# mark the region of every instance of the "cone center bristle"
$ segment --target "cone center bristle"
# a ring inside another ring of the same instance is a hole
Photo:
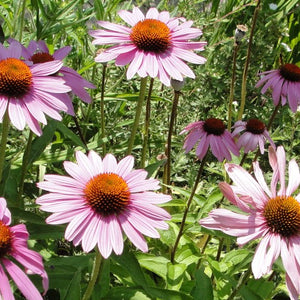
[[[54,59],[54,57],[48,53],[44,52],[38,52],[31,56],[30,60],[35,64],[38,63],[43,63],[47,62],[55,60]]]
[[[14,58],[8,58],[0,61],[0,95],[3,95],[7,97],[20,97],[25,95],[29,90],[32,83],[32,74],[29,67],[22,61],[18,59]]]
[[[300,69],[297,65],[291,64],[285,64],[280,67],[280,72],[281,76],[285,78],[286,80],[294,82],[300,82]]]
[[[12,245],[12,240],[13,236],[9,226],[5,225],[1,220],[0,223],[0,258],[4,257],[6,255],[10,252]]]
[[[206,120],[203,126],[204,130],[209,134],[211,134],[219,136],[223,134],[226,128],[224,123],[222,120],[215,118],[210,118]]]
[[[148,52],[161,53],[166,51],[171,45],[170,30],[166,24],[158,20],[152,19],[147,19],[137,23],[132,29],[130,36],[132,42],[136,45],[138,49]]]
[[[114,173],[104,173],[96,176],[91,179],[86,185],[84,190],[85,198],[88,204],[98,213],[104,216],[113,215],[117,215],[122,212],[126,208],[130,201],[130,194],[129,189],[126,182],[118,175]]]
[[[264,132],[265,128],[265,124],[259,120],[257,119],[249,119],[247,122],[246,127],[246,131],[250,132],[254,134],[262,134]]]
[[[270,199],[265,206],[263,214],[266,220],[268,226],[271,232],[277,233],[284,237],[289,237],[298,234],[300,229],[300,205],[298,201],[294,198],[289,196],[279,196]]]

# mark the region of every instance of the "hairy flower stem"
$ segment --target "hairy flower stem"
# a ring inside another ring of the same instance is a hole
[[[260,0],[257,0],[257,4],[254,13],[253,17],[251,30],[249,40],[246,59],[244,67],[242,79],[241,94],[241,100],[240,107],[238,115],[238,120],[241,120],[242,118],[245,106],[246,98],[246,89],[248,70],[250,62],[250,57],[252,48],[252,44],[254,33],[254,31],[260,6]]]
[[[24,189],[24,184],[26,173],[28,168],[28,164],[31,147],[33,138],[33,133],[34,132],[30,131],[26,146],[23,156],[22,161],[21,171],[21,175],[19,183],[18,198],[18,204],[19,208],[24,208],[24,204],[22,201],[22,197]]]
[[[197,178],[196,179],[192,190],[189,198],[187,202],[186,208],[183,215],[179,231],[173,248],[171,252],[171,262],[174,263],[174,260],[176,252],[180,239],[183,234],[184,227],[188,212],[194,196],[202,175],[203,170],[206,162],[207,154],[206,154],[201,162],[198,172]]]
[[[77,115],[73,116],[73,120],[75,124],[77,130],[80,138],[83,143],[87,149],[87,144],[83,133],[82,132],[82,131],[77,118],[76,116]]]
[[[19,35],[19,40],[21,43],[22,39],[23,30],[24,22],[25,11],[26,5],[26,0],[23,0],[22,3],[22,7],[20,17],[20,25],[19,30],[20,28]]]
[[[2,126],[2,132],[0,148],[0,186],[2,182],[2,180],[3,171],[5,159],[5,155],[7,140],[9,128],[9,120],[8,111],[7,109],[3,117]]]
[[[171,155],[172,137],[174,125],[176,119],[178,102],[179,101],[180,91],[178,91],[174,90],[174,97],[173,101],[171,114],[170,119],[168,134],[166,147],[165,148],[165,154],[167,159],[166,163],[164,167],[163,180],[164,185],[163,188],[163,193],[167,192],[166,191],[166,185],[170,185],[171,164]]]
[[[106,135],[105,128],[105,119],[104,100],[105,84],[106,74],[107,64],[103,64],[102,78],[101,85],[101,95],[100,102],[101,120],[101,137],[102,141],[103,141]],[[106,149],[106,144],[107,143],[103,142],[102,147],[102,153],[104,157],[105,155],[107,150]]]
[[[148,149],[149,131],[150,124],[151,108],[151,96],[153,88],[154,80],[154,78],[151,78],[149,88],[146,105],[145,123],[144,126],[144,136],[142,152],[141,159],[141,168],[143,168],[145,167],[146,155]]]
[[[95,254],[96,254],[95,258],[91,275],[91,278],[87,288],[84,295],[83,294],[82,300],[89,300],[91,296],[97,279],[99,275],[99,272],[102,260],[102,257],[97,247],[96,247],[95,251],[96,250]]]
[[[235,295],[236,296],[238,292],[241,288],[246,282],[250,276],[251,272],[251,265],[250,265],[247,271],[244,273],[243,274],[240,278],[240,279],[237,284],[233,290],[231,294],[227,299],[227,300],[231,300],[235,299]]]
[[[145,78],[141,78],[140,87],[139,97],[138,100],[134,122],[129,140],[127,152],[127,155],[130,155],[132,151],[134,145],[134,141],[139,124],[140,117],[142,110],[143,104],[145,97],[147,82],[148,77],[143,77]]]
[[[234,97],[234,89],[236,78],[236,63],[237,55],[239,48],[239,43],[238,45],[235,41],[233,52],[233,58],[232,73],[230,89],[229,101],[228,106],[228,123],[227,127],[229,131],[231,131],[232,113],[232,105]]]

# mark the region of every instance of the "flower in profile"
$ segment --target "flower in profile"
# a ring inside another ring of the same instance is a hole
[[[260,79],[256,85],[258,87],[264,85],[261,91],[263,94],[270,88],[272,91],[273,104],[277,106],[281,100],[282,106],[288,103],[292,111],[295,113],[300,102],[300,68],[296,65],[287,63],[279,67],[279,69],[263,72],[262,71],[261,75],[266,75]]]
[[[48,76],[54,74],[62,68],[62,62],[57,60],[47,62],[47,63],[28,66],[25,62],[20,59],[22,53],[22,49],[19,43],[12,42],[7,49],[0,43],[0,120],[2,120],[5,113],[7,111],[11,122],[18,130],[23,130],[26,123],[32,131],[40,136],[42,132],[39,123],[47,124],[45,114],[57,120],[62,120],[59,111],[73,113],[73,108],[69,104],[62,101],[60,97],[63,94],[64,95],[71,90],[65,83],[64,79],[54,76]]]
[[[138,7],[134,7],[132,12],[121,10],[118,15],[127,23],[132,27],[128,27],[104,21],[99,21],[98,24],[105,29],[90,31],[90,35],[95,38],[93,44],[100,45],[115,44],[95,57],[96,62],[106,62],[115,59],[116,66],[123,66],[130,63],[127,72],[127,79],[131,79],[137,72],[140,77],[149,76],[153,78],[158,77],[163,84],[170,86],[170,77],[182,81],[184,77],[196,78],[193,72],[183,60],[189,62],[197,64],[201,64],[205,63],[206,59],[195,54],[193,50],[203,50],[206,42],[190,42],[189,40],[197,38],[202,35],[202,30],[195,28],[191,28],[193,21],[187,21],[182,18],[171,18],[169,12],[165,11],[160,12],[155,8],[150,8],[145,16]]]
[[[58,60],[62,61],[69,53],[71,50],[71,46],[66,46],[62,48],[57,50],[51,55],[49,49],[46,44],[42,39],[38,41],[30,41],[30,42],[27,48],[21,45],[22,47],[22,56],[28,61],[33,63],[33,64],[49,62],[50,61]],[[65,82],[65,84],[71,88],[73,93],[85,102],[90,104],[91,100],[90,95],[86,92],[85,88],[89,88],[94,89],[95,87],[94,85],[86,80],[74,70],[66,66],[62,66],[57,73],[62,76]],[[68,95],[62,95],[66,98]],[[11,42],[15,40],[10,39]],[[64,99],[66,101],[72,101]]]
[[[189,132],[185,139],[184,147],[186,154],[198,143],[196,150],[196,154],[198,158],[202,160],[206,154],[210,145],[212,153],[219,161],[223,161],[225,157],[230,162],[231,158],[230,150],[234,155],[239,156],[239,150],[232,137],[231,133],[227,131],[225,125],[222,120],[215,118],[210,118],[205,121],[199,121],[191,123],[187,126],[184,129],[180,134],[187,132]]]
[[[279,146],[276,153],[274,148],[269,147],[269,161],[273,171],[270,187],[270,189],[265,181],[262,170],[260,168],[258,162],[253,162],[255,179],[245,170],[241,166],[233,164],[226,164],[225,169],[235,185],[230,185],[224,182],[219,185],[222,192],[229,201],[240,209],[243,213],[238,213],[225,209],[216,209],[211,211],[208,217],[200,220],[200,224],[204,227],[211,229],[220,230],[227,234],[238,237],[236,242],[241,246],[254,239],[261,238],[254,255],[252,262],[252,270],[255,278],[259,278],[264,275],[270,272],[274,262],[280,255],[286,272],[286,283],[291,299],[297,300],[300,293],[300,203],[300,194],[292,196],[294,192],[298,189],[300,182],[300,174],[298,165],[294,159],[290,161],[288,166],[289,178],[287,186],[285,180],[286,158],[284,148]],[[279,191],[276,190],[278,183],[280,184]]]
[[[22,294],[29,300],[42,300],[43,298],[40,293],[20,267],[19,265],[23,266],[28,274],[39,274],[42,278],[44,291],[46,292],[48,288],[48,276],[44,269],[41,255],[33,250],[28,249],[27,241],[29,236],[25,224],[20,224],[13,226],[9,226],[11,222],[11,216],[10,212],[7,208],[6,200],[4,198],[0,198],[0,283],[0,299],[14,299],[13,292],[10,286],[8,276],[12,279]]]
[[[160,235],[156,229],[167,229],[169,225],[163,221],[170,219],[170,215],[163,209],[155,205],[171,200],[170,196],[152,192],[159,189],[159,181],[154,179],[146,179],[147,173],[144,169],[132,170],[134,162],[133,156],[127,156],[117,163],[116,158],[111,154],[107,154],[103,159],[91,150],[87,156],[78,150],[76,154],[77,164],[69,161],[64,162],[65,169],[70,176],[50,175],[45,175],[45,181],[38,183],[38,187],[51,192],[38,198],[36,202],[41,205],[40,210],[54,213],[45,220],[49,224],[58,224],[69,223],[65,232],[65,238],[77,245],[81,243],[84,251],[89,253],[97,244],[100,252],[104,258],[108,257],[113,250],[118,256],[123,250],[123,231],[135,246],[145,252],[148,250],[147,244],[142,234],[157,239]]]
[[[258,145],[262,155],[264,152],[264,148],[265,140],[268,140],[273,148],[276,149],[276,147],[267,130],[265,124],[261,121],[257,119],[250,119],[247,121],[243,121],[239,120],[233,125],[234,130],[232,133],[233,138],[243,131],[245,132],[241,135],[240,135],[237,142],[237,146],[240,148],[244,147],[244,152],[247,153],[255,150]]]

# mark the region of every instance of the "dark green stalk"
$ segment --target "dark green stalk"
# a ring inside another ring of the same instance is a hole
[[[105,119],[104,100],[105,84],[106,74],[107,64],[103,64],[102,78],[101,85],[101,96],[100,101],[101,119],[101,137],[103,142],[102,147],[102,153],[104,157],[105,155],[107,150],[106,149],[106,144],[104,141],[105,135],[106,137],[105,128]]]
[[[134,141],[137,131],[139,124],[140,117],[142,110],[143,105],[145,97],[147,81],[148,77],[143,77],[145,78],[141,78],[140,86],[140,90],[137,104],[134,122],[129,140],[127,152],[127,155],[130,155],[132,151],[134,145]]]
[[[91,278],[85,293],[82,298],[82,300],[89,300],[91,296],[97,279],[99,275],[100,266],[101,266],[102,257],[98,249],[96,247],[96,251],[95,254],[96,254],[95,258],[91,275]]]
[[[166,163],[164,167],[163,181],[164,185],[163,188],[163,192],[165,192],[166,185],[170,185],[171,162],[171,154],[172,138],[174,123],[176,118],[178,102],[179,101],[180,91],[178,91],[174,90],[174,97],[172,107],[171,115],[170,119],[168,135],[167,140],[167,144],[165,150],[165,154],[167,159]]]
[[[6,111],[3,118],[2,125],[2,132],[0,148],[0,186],[2,182],[3,168],[4,170],[5,157],[6,147],[8,134],[9,128],[9,119],[8,110],[6,110]]]
[[[21,175],[19,183],[18,198],[18,206],[23,208],[24,204],[22,201],[22,197],[24,189],[24,183],[26,174],[28,167],[29,156],[31,148],[33,137],[33,133],[34,132],[30,131],[28,139],[25,150],[23,156],[21,170]]]
[[[254,13],[253,18],[251,30],[249,40],[246,59],[244,68],[243,73],[242,79],[241,96],[241,102],[239,111],[238,116],[238,120],[241,120],[242,118],[245,106],[246,98],[246,87],[248,71],[249,66],[250,62],[250,57],[252,49],[252,43],[254,35],[254,31],[260,6],[260,0],[258,0],[257,3]]]
[[[187,202],[186,208],[183,215],[179,231],[173,248],[171,252],[171,262],[174,263],[174,260],[176,252],[180,239],[183,234],[184,227],[188,212],[194,196],[197,188],[200,181],[201,176],[206,162],[207,155],[205,155],[205,156],[201,162],[200,165],[198,172],[197,178],[196,179],[192,190],[189,198]]]
[[[146,157],[146,153],[148,149],[149,131],[150,124],[151,108],[151,96],[153,88],[154,80],[154,78],[151,78],[149,88],[146,105],[146,111],[144,129],[144,138],[142,151],[141,162],[141,168],[144,168],[145,166]]]

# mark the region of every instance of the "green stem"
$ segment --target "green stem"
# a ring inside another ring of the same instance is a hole
[[[146,77],[142,78],[141,77],[139,97],[137,104],[135,117],[133,126],[132,128],[130,137],[128,145],[127,155],[130,155],[132,151],[134,145],[134,141],[139,124],[140,117],[142,110],[143,104],[145,97],[147,81],[148,78]]]
[[[98,249],[96,247],[96,254],[92,271],[91,276],[91,278],[87,288],[84,295],[83,294],[82,300],[86,300],[90,299],[91,296],[97,279],[98,277],[102,259],[102,257]]]
[[[29,156],[31,148],[33,137],[33,133],[34,132],[30,131],[28,139],[25,150],[23,156],[21,170],[21,175],[19,183],[18,200],[18,206],[23,208],[23,203],[21,202],[24,189],[24,183],[27,170],[28,166]]]
[[[26,4],[26,0],[23,0],[22,5],[22,9],[20,17],[20,25],[19,40],[21,43],[22,39],[23,29],[24,23],[24,19]]]
[[[176,118],[178,102],[179,101],[180,91],[175,91],[174,89],[174,97],[173,102],[171,115],[170,119],[168,135],[167,140],[167,144],[165,150],[165,154],[167,159],[166,163],[164,167],[163,181],[164,185],[163,188],[163,192],[165,192],[166,185],[170,185],[171,162],[171,152],[172,138],[174,123]]]
[[[144,138],[142,151],[141,162],[141,168],[145,168],[146,154],[148,146],[149,134],[150,121],[151,111],[151,96],[153,88],[154,80],[154,78],[151,78],[149,88],[146,105],[145,125],[144,128]]]
[[[106,137],[105,128],[105,117],[104,102],[104,98],[105,84],[106,74],[107,64],[103,64],[102,78],[101,85],[101,96],[100,101],[101,119],[101,136],[103,144],[102,145],[102,153],[104,157],[105,155],[107,150],[106,149],[106,144],[104,141],[105,135]]]
[[[228,130],[231,131],[232,113],[232,105],[234,97],[234,89],[236,78],[236,63],[237,55],[239,47],[239,44],[235,43],[234,46],[233,58],[232,75],[230,89],[230,93],[228,107]]]
[[[205,155],[205,156],[201,162],[198,172],[197,178],[196,179],[192,190],[189,198],[187,202],[186,208],[184,212],[180,227],[174,246],[171,252],[171,262],[174,263],[174,260],[177,248],[181,237],[183,233],[184,227],[188,212],[194,196],[197,188],[200,181],[201,176],[206,162],[207,155]]]
[[[2,182],[3,168],[4,170],[5,157],[6,147],[8,134],[9,128],[9,118],[8,111],[7,109],[3,117],[2,128],[2,132],[0,148],[0,186]]]
[[[249,40],[246,59],[244,68],[243,73],[242,79],[241,96],[241,102],[239,111],[238,116],[238,120],[241,120],[242,118],[245,106],[246,98],[246,87],[248,71],[249,66],[250,62],[250,57],[252,49],[252,44],[254,33],[254,31],[256,23],[260,5],[260,0],[258,0],[257,3],[254,13],[253,18],[251,30]]]
[[[241,288],[248,279],[250,277],[251,273],[251,265],[250,265],[247,271],[241,276],[239,281],[236,286],[233,290],[231,294],[228,298],[227,300],[233,300],[236,295]]]

